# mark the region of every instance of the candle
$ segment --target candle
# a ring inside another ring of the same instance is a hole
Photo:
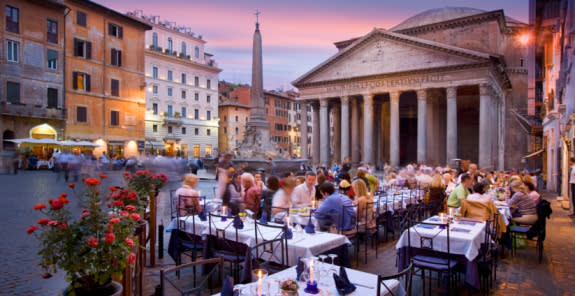
[[[444,213],[439,213],[441,223],[444,223],[445,219],[444,221]]]
[[[314,260],[312,258],[310,261],[310,283],[312,284],[314,283],[314,279],[313,264]]]
[[[227,214],[226,210],[226,206],[222,206],[222,210],[221,211],[222,213],[220,214],[225,215]]]
[[[262,295],[262,272],[260,269],[258,272],[258,280],[257,295],[260,296]]]
[[[286,218],[286,224],[288,227],[289,229],[290,227],[290,216],[286,216],[285,220]]]
[[[201,197],[201,191],[198,191],[198,196]]]
[[[452,217],[453,217],[453,208],[449,208],[449,216]]]
[[[312,209],[315,209],[316,207],[316,201],[314,200],[312,200]]]

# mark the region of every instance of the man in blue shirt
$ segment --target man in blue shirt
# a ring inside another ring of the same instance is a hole
[[[315,215],[322,229],[331,225],[334,224],[338,230],[347,231],[354,229],[356,222],[356,216],[355,209],[352,207],[343,208],[345,206],[353,206],[352,201],[346,196],[335,191],[334,185],[330,182],[325,182],[318,187],[320,194],[324,197],[324,201],[318,209]],[[328,215],[337,215],[340,222],[336,221],[336,217]],[[329,214],[325,216],[321,214]]]

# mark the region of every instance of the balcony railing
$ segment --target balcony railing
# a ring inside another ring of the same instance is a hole
[[[163,123],[166,124],[172,124],[179,125],[183,124],[183,118],[174,116],[164,116],[163,119]]]
[[[20,104],[3,101],[0,104],[0,113],[3,115],[7,115],[23,117],[49,119],[62,120],[66,120],[66,114],[65,109],[53,108],[47,108],[42,105]]]

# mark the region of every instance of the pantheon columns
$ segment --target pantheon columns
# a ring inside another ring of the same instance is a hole
[[[418,110],[417,115],[417,162],[425,163],[427,159],[426,124],[427,126],[427,91],[425,89],[417,91]]]
[[[341,122],[340,120],[341,128],[341,157],[340,161],[343,162],[346,157],[350,157],[350,133],[349,110],[349,97],[344,95],[341,99]]]
[[[362,158],[363,162],[372,165],[374,164],[373,159],[373,148],[374,144],[373,137],[374,114],[373,109],[373,94],[363,95],[363,136],[364,140]]]
[[[390,93],[390,137],[389,141],[390,145],[390,165],[394,167],[399,166],[400,152],[399,148],[400,142],[399,131],[400,127],[399,116],[399,101],[400,91],[394,91]]]
[[[457,87],[447,87],[446,90],[447,119],[446,142],[446,162],[450,163],[452,159],[457,158],[457,101]]]

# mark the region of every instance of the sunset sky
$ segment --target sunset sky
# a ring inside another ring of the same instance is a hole
[[[506,15],[527,23],[528,19],[528,0],[402,0],[294,0],[286,1],[264,0],[221,0],[203,1],[181,0],[93,0],[96,2],[123,13],[137,9],[143,10],[145,15],[159,15],[162,20],[174,21],[179,25],[190,26],[196,34],[201,34],[207,42],[206,51],[212,53],[222,71],[218,79],[238,83],[251,83],[251,51],[256,9],[261,10],[260,27],[263,41],[264,85],[265,89],[292,89],[291,82],[337,52],[333,42],[364,35],[375,27],[388,29],[408,18],[429,9],[450,6],[472,7],[489,11],[503,9]]]

